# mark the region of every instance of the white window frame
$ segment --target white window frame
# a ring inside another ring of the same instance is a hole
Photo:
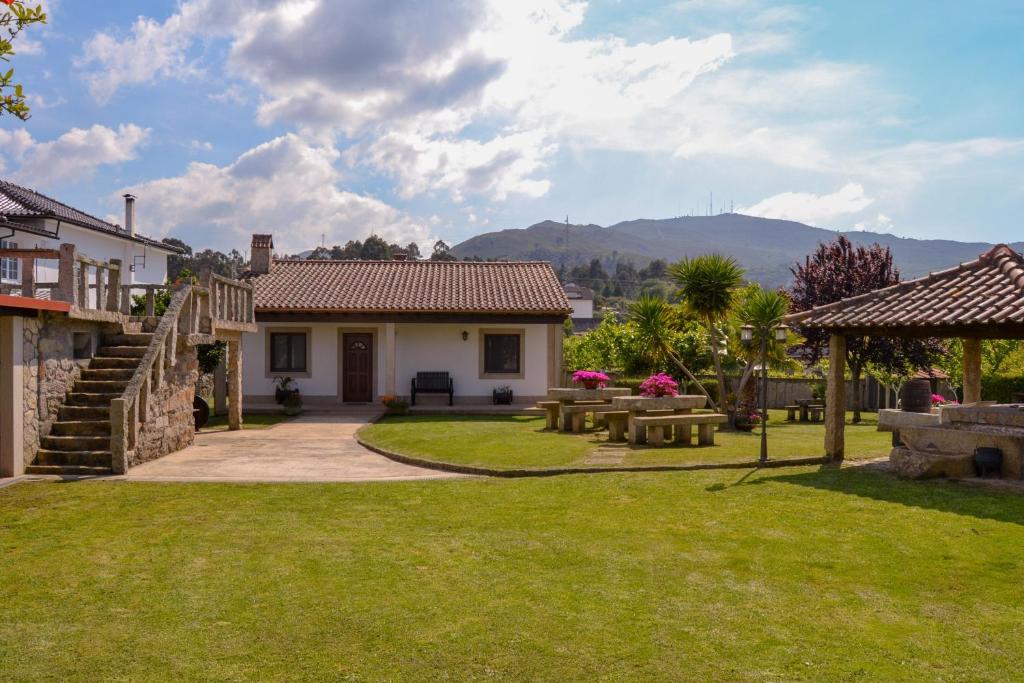
[[[17,284],[21,282],[20,275],[20,264],[19,259],[13,258],[0,258],[0,282],[7,284]],[[9,240],[0,240],[0,248],[9,248],[13,249],[18,248],[18,244]]]

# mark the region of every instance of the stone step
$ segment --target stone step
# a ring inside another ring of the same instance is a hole
[[[84,380],[78,379],[73,386],[73,392],[80,393],[121,394],[128,385],[128,380],[118,380],[114,381],[106,380]]]
[[[40,438],[40,443],[43,449],[50,451],[69,453],[110,450],[110,437],[109,433],[105,436],[85,436],[81,435],[65,436],[45,436]]]
[[[132,377],[136,368],[111,368],[95,369],[91,367],[81,371],[80,379],[86,381],[121,381],[128,382]]]
[[[148,346],[152,340],[153,334],[144,332],[129,332],[127,333],[105,336],[104,339],[104,344],[110,346]]]
[[[111,467],[111,454],[109,450],[89,450],[65,451],[46,448],[40,448],[37,453],[32,465],[49,466],[75,466],[98,467]]]
[[[139,358],[145,355],[147,347],[143,346],[102,346],[97,349],[96,355],[100,357]]]
[[[109,438],[111,431],[109,419],[100,419],[96,420],[80,420],[76,421],[68,420],[59,421],[54,423],[51,428],[51,436],[105,436]]]
[[[88,421],[103,421],[109,424],[110,411],[109,406],[85,406],[63,405],[59,408],[58,415],[58,419],[63,422]]]
[[[134,357],[101,357],[97,356],[92,358],[89,365],[89,369],[97,370],[110,369],[130,369],[134,370],[139,364],[139,359]]]
[[[111,401],[116,398],[120,398],[123,393],[91,393],[73,392],[68,394],[65,403],[68,406],[100,406],[109,408]]]
[[[26,474],[45,475],[97,476],[107,476],[112,474],[112,469],[108,466],[81,466],[59,465],[33,465],[26,466],[25,470]]]

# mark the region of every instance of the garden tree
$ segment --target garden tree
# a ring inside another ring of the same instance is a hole
[[[1024,377],[1024,342],[1019,340],[986,339],[981,341],[981,368],[983,377],[1004,376]],[[955,386],[961,388],[963,373],[963,348],[961,339],[949,339],[944,342],[945,352],[933,363],[947,373]]]
[[[900,281],[899,271],[894,265],[890,250],[877,244],[870,247],[855,246],[844,236],[840,236],[833,242],[821,245],[801,263],[790,268],[795,280],[789,292],[793,310],[798,312],[896,284]],[[847,336],[847,363],[854,386],[852,405],[854,423],[861,420],[861,378],[866,367],[871,364],[892,374],[906,376],[918,369],[930,367],[944,349],[938,340],[855,336]],[[816,328],[798,327],[809,362],[814,363],[820,361],[828,347],[830,332]]]
[[[604,317],[598,327],[581,335],[571,335],[571,321],[567,321],[567,334],[563,346],[565,367],[572,370],[598,370],[621,373],[628,377],[643,377],[668,369],[667,358],[664,354],[652,354],[643,335],[639,334],[637,324],[630,320],[621,323],[613,314]],[[693,373],[701,373],[712,366],[707,349],[706,335],[700,325],[691,320],[682,320],[679,328],[670,332],[668,344],[671,349]]]
[[[46,23],[47,17],[41,6],[27,7],[20,1],[0,0],[3,4],[0,8],[0,61],[10,63],[12,56],[16,54],[14,43],[19,34],[31,25]],[[12,115],[21,120],[27,120],[30,116],[30,110],[27,104],[22,83],[14,82],[14,68],[0,69],[0,117],[4,114]]]
[[[744,271],[732,258],[717,254],[708,254],[689,259],[685,259],[670,266],[669,271],[679,288],[678,295],[688,311],[700,319],[705,325],[708,332],[712,357],[721,397],[729,392],[721,361],[721,346],[724,339],[719,327],[732,310],[736,301],[736,293],[743,281]]]
[[[450,246],[442,240],[438,240],[433,246],[433,250],[429,260],[434,261],[455,261],[456,257],[451,254]]]
[[[705,395],[713,408],[718,409],[718,404],[685,364],[672,345],[673,335],[682,327],[679,311],[664,300],[646,296],[640,298],[630,306],[630,321],[635,325],[638,338],[654,363],[660,364],[670,361]],[[723,395],[722,390],[723,384],[719,383],[719,395]]]
[[[748,393],[748,387],[754,387],[749,383],[760,363],[760,348],[763,330],[772,330],[782,323],[782,319],[789,311],[790,303],[786,294],[773,290],[766,290],[755,284],[744,289],[741,293],[735,314],[736,322],[740,325],[751,325],[754,329],[753,343],[746,347],[737,340],[731,346],[735,357],[741,360],[743,366],[736,392],[740,402]],[[770,332],[766,337],[766,358],[769,371],[793,371],[798,364],[786,353],[791,340],[781,344],[775,340],[774,334]]]

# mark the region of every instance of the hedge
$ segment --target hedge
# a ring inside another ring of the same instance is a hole
[[[981,395],[984,400],[989,401],[995,401],[999,403],[1009,403],[1013,402],[1013,394],[1019,392],[1024,392],[1024,377],[1004,376],[983,376],[981,382]]]

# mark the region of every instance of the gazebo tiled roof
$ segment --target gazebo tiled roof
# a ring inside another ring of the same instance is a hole
[[[975,333],[993,336],[1017,337],[1024,334],[1024,257],[1002,243],[994,247],[975,260],[919,278],[787,316],[786,323],[807,327],[882,335],[951,337]]]

